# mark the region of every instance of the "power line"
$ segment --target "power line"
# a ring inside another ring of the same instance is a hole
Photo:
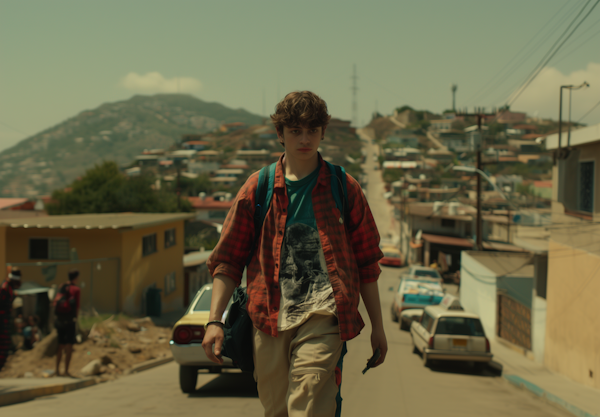
[[[599,34],[600,34],[600,31],[597,31],[590,37],[569,52],[565,55],[562,56],[559,60],[554,62],[554,64],[561,62],[569,56],[578,50],[584,45]],[[600,23],[600,19],[599,21],[596,23]]]
[[[474,98],[480,99],[496,89],[506,78],[507,74],[511,76],[514,70],[507,73],[491,90],[489,87],[497,77],[501,75],[521,54],[555,18],[570,2],[566,2],[548,21],[513,57],[492,79],[488,82],[484,88],[467,100],[467,102],[475,101]],[[565,19],[573,12],[574,8],[555,26],[560,26]],[[541,43],[545,42],[548,39],[540,39],[542,40],[535,45],[535,49]],[[515,70],[522,65],[527,60],[525,59],[519,64]]]
[[[582,13],[591,1],[592,0],[588,0],[581,10],[569,25],[566,30],[557,40],[553,46],[544,57],[527,81],[516,91],[518,92],[513,98],[508,100],[506,105],[509,106],[516,101],[516,100],[525,90],[560,49],[586,19],[594,9],[600,2],[600,0],[597,0],[592,6],[587,13],[555,49],[556,45]],[[551,52],[553,48],[555,48],[553,52]],[[550,54],[546,59],[549,52]]]
[[[9,125],[5,123],[0,121],[0,125],[2,125],[14,131],[28,136],[33,136],[29,133],[27,133],[20,130]]]
[[[587,113],[576,122],[577,123],[581,122],[584,118],[588,116],[594,109],[600,105],[600,101],[594,105]]]

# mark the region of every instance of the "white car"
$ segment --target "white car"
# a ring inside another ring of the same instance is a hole
[[[198,369],[208,369],[210,373],[220,373],[223,368],[237,368],[229,358],[223,357],[223,364],[219,365],[209,360],[202,346],[203,339],[205,332],[204,325],[208,322],[212,295],[212,284],[205,284],[197,293],[185,314],[174,326],[170,346],[174,359],[180,366],[179,378],[181,390],[185,393],[194,392],[196,388]],[[223,318],[223,322],[232,301],[230,300]]]
[[[402,311],[400,315],[400,330],[406,330],[410,329],[411,323],[416,320],[416,321],[420,321],[423,313],[423,308],[415,308],[413,309],[407,309]]]
[[[402,312],[408,309],[423,308],[429,305],[436,305],[440,303],[444,296],[444,290],[438,279],[427,279],[423,278],[417,279],[406,277],[401,279],[394,297],[391,308],[391,317],[394,322],[398,322]],[[408,330],[408,328],[401,321],[400,325],[402,330]]]
[[[410,329],[414,352],[420,352],[425,366],[429,366],[432,360],[472,361],[480,370],[486,363],[490,362],[493,356],[490,350],[490,343],[486,336],[479,317],[475,314],[463,311],[457,298],[447,294],[439,305],[425,307],[420,321],[413,321]]]
[[[436,269],[424,266],[412,265],[404,275],[412,278],[416,278],[439,279],[442,283],[442,277]]]

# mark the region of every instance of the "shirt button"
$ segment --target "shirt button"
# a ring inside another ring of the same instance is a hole
[[[285,213],[286,211],[285,207],[282,211]]]
[[[277,284],[273,284],[273,289],[277,290],[278,288],[279,290],[279,286]]]
[[[278,268],[278,263],[276,263],[275,266],[275,268]]]
[[[271,309],[275,312],[278,311],[278,307],[275,306]]]

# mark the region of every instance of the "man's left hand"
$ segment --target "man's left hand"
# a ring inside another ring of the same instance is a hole
[[[388,349],[387,340],[383,328],[378,329],[373,329],[371,336],[371,342],[373,353],[378,348],[380,349],[381,355],[373,367],[373,368],[379,366],[384,362]]]

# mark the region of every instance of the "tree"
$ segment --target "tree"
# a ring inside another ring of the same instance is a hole
[[[399,113],[401,113],[407,110],[415,111],[414,110],[411,106],[405,105],[395,109]]]
[[[87,171],[85,175],[71,184],[70,188],[54,191],[52,195],[53,202],[47,206],[48,213],[53,215],[61,214],[105,213],[128,212],[151,212],[158,213],[184,211],[191,211],[191,206],[187,199],[181,199],[181,208],[178,210],[177,197],[174,193],[153,190],[153,178],[145,175],[129,178],[121,173],[116,163],[107,161]]]

